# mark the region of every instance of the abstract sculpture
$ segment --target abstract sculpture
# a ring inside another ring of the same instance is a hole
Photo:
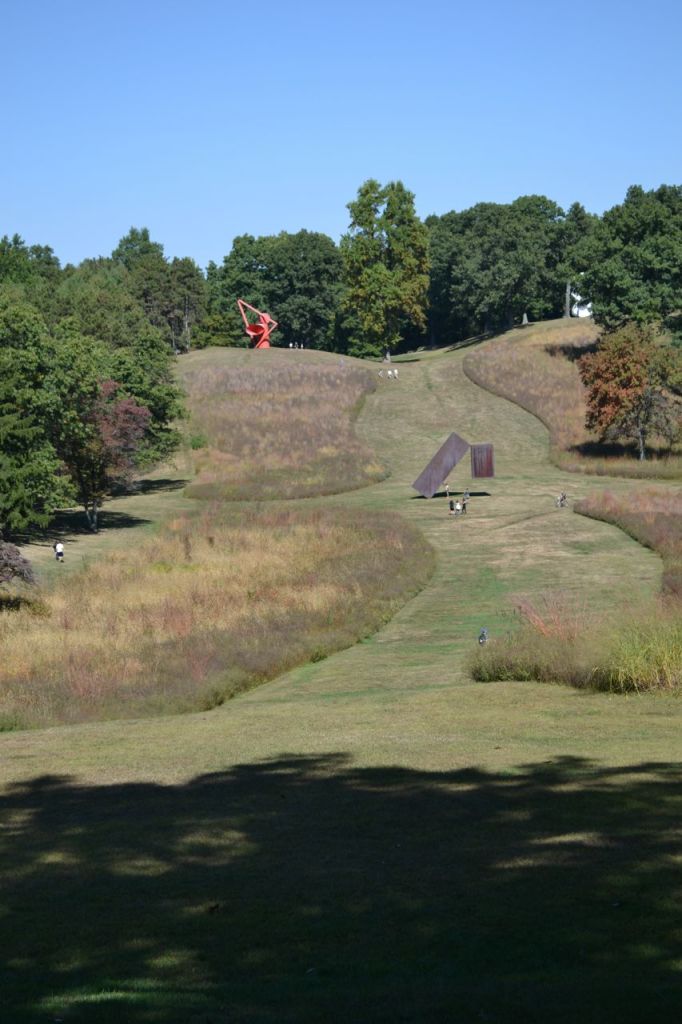
[[[237,303],[243,320],[246,333],[254,343],[254,349],[270,348],[270,336],[273,330],[277,328],[278,324],[268,313],[262,312],[243,300],[238,298]],[[256,321],[249,320],[246,310],[248,310],[257,317]]]
[[[490,478],[494,477],[494,451],[492,443],[480,443],[471,445],[471,475],[472,479],[481,478]]]
[[[413,484],[413,488],[425,497],[431,498],[441,486],[451,471],[463,457],[469,448],[469,443],[453,432],[441,447],[424,470]]]
[[[414,483],[412,487],[425,497],[430,498],[437,492],[451,471],[463,457],[470,448],[471,451],[471,478],[494,477],[494,454],[493,445],[489,443],[470,444],[453,432],[447,439]]]

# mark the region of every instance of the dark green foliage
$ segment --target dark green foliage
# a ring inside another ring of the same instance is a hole
[[[45,526],[56,508],[72,503],[76,492],[86,509],[96,508],[114,479],[123,478],[110,469],[120,458],[110,459],[113,441],[125,419],[135,419],[135,410],[144,409],[142,428],[131,433],[127,445],[127,471],[165,457],[176,448],[179,436],[172,424],[182,413],[181,393],[172,376],[172,347],[189,347],[192,327],[202,310],[204,278],[191,260],[164,261],[161,246],[148,240],[148,232],[132,230],[116,251],[116,258],[89,260],[61,272],[49,249],[25,246],[19,238],[1,240],[0,251],[0,529],[9,532]],[[105,382],[115,382],[115,412],[95,414]],[[166,275],[168,303],[161,305],[159,281]],[[49,279],[50,302],[45,304],[41,286]],[[145,283],[151,265],[160,272]]]
[[[340,296],[342,260],[338,248],[328,235],[303,230],[295,234],[283,232],[266,240],[265,250],[264,285],[266,303],[279,323],[277,343],[283,345],[298,342],[314,348],[332,348],[334,325]]]
[[[345,288],[342,307],[349,333],[349,351],[356,355],[381,355],[386,348],[395,348],[407,335],[419,335],[425,333],[429,277],[428,232],[414,211],[414,197],[399,180],[382,187],[376,180],[370,179],[361,186],[356,200],[348,204],[351,220],[349,231],[341,240]]]
[[[46,525],[53,509],[67,502],[72,496],[68,480],[60,471],[60,461],[53,443],[52,429],[60,411],[60,399],[54,376],[57,360],[56,348],[40,315],[25,303],[5,303],[0,305],[0,531],[7,534],[33,527]]]
[[[158,329],[175,352],[190,350],[193,329],[203,319],[206,310],[207,294],[206,279],[195,262],[187,257],[166,261],[162,244],[150,240],[148,228],[137,229],[133,227],[112,252],[112,262],[125,268],[128,274],[127,289],[136,300],[150,324]]]
[[[235,238],[230,253],[225,256],[220,267],[210,262],[207,273],[208,313],[202,333],[202,344],[218,344],[245,347],[249,344],[237,306],[237,298],[242,299],[258,308],[265,309],[267,304],[264,283],[263,264],[263,252],[266,241],[247,234]]]
[[[454,341],[495,329],[508,328],[526,312],[533,320],[559,315],[563,307],[570,235],[561,208],[544,196],[524,196],[509,204],[482,203],[460,213],[454,212],[428,219],[432,269],[430,289],[432,335],[442,340]],[[579,234],[576,209],[570,222]]]
[[[14,292],[15,296],[29,302],[49,318],[51,317],[54,292],[61,274],[59,261],[50,247],[41,245],[28,246],[19,235],[15,234],[11,239],[6,235],[0,239],[0,290]]]
[[[249,344],[237,306],[238,297],[269,313],[278,321],[279,327],[272,339],[272,344],[302,343],[309,347],[333,348],[341,285],[341,257],[332,239],[321,233],[302,230],[295,234],[283,232],[275,236],[254,237],[246,234],[235,238],[231,252],[225,257],[221,266],[211,263],[207,270],[208,312],[201,331],[202,343],[244,346]]]
[[[608,327],[616,327],[630,320],[645,322],[659,321],[682,310],[682,186],[661,185],[658,189],[646,192],[639,186],[632,186],[628,191],[624,202],[607,211],[586,240],[580,252],[584,273],[580,283],[581,294],[593,301],[595,320]]]

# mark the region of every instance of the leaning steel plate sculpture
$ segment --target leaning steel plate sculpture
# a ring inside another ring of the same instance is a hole
[[[431,498],[441,486],[451,471],[464,456],[470,447],[469,443],[453,432],[447,439],[417,479],[413,484],[413,488],[425,497]]]
[[[471,445],[453,431],[412,485],[417,492],[425,497],[430,498],[437,492],[452,470],[461,460],[469,449],[471,451],[471,478],[494,477],[494,458],[493,445],[489,443]]]

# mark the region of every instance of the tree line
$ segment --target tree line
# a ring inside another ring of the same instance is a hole
[[[576,202],[566,212],[545,196],[525,196],[507,204],[484,203],[421,221],[415,212],[414,195],[399,181],[383,185],[370,178],[348,205],[350,225],[338,245],[327,235],[313,231],[237,237],[220,264],[211,262],[205,272],[189,257],[169,259],[146,228],[131,228],[109,256],[62,267],[49,245],[27,245],[18,235],[0,238],[0,535],[47,525],[55,509],[79,501],[93,530],[104,494],[129,481],[135,471],[169,455],[179,442],[175,424],[182,413],[182,397],[172,375],[173,355],[200,345],[247,345],[236,305],[237,297],[270,311],[281,324],[274,341],[282,346],[295,343],[361,356],[380,356],[385,350],[430,343],[451,343],[514,324],[525,314],[534,320],[567,315],[572,290],[594,303],[595,318],[610,330],[632,321],[645,325],[666,320],[675,331],[682,308],[682,186],[664,186],[648,192],[634,185],[621,203],[597,218]],[[661,381],[660,360],[652,360],[654,379]],[[596,361],[584,371],[604,377]]]

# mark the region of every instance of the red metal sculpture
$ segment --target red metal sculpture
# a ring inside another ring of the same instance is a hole
[[[278,324],[268,313],[262,312],[243,300],[238,298],[237,302],[244,324],[247,335],[252,339],[255,348],[270,348],[270,336],[273,330],[277,328]],[[247,315],[246,310],[250,310],[258,319],[254,322],[250,320]]]

